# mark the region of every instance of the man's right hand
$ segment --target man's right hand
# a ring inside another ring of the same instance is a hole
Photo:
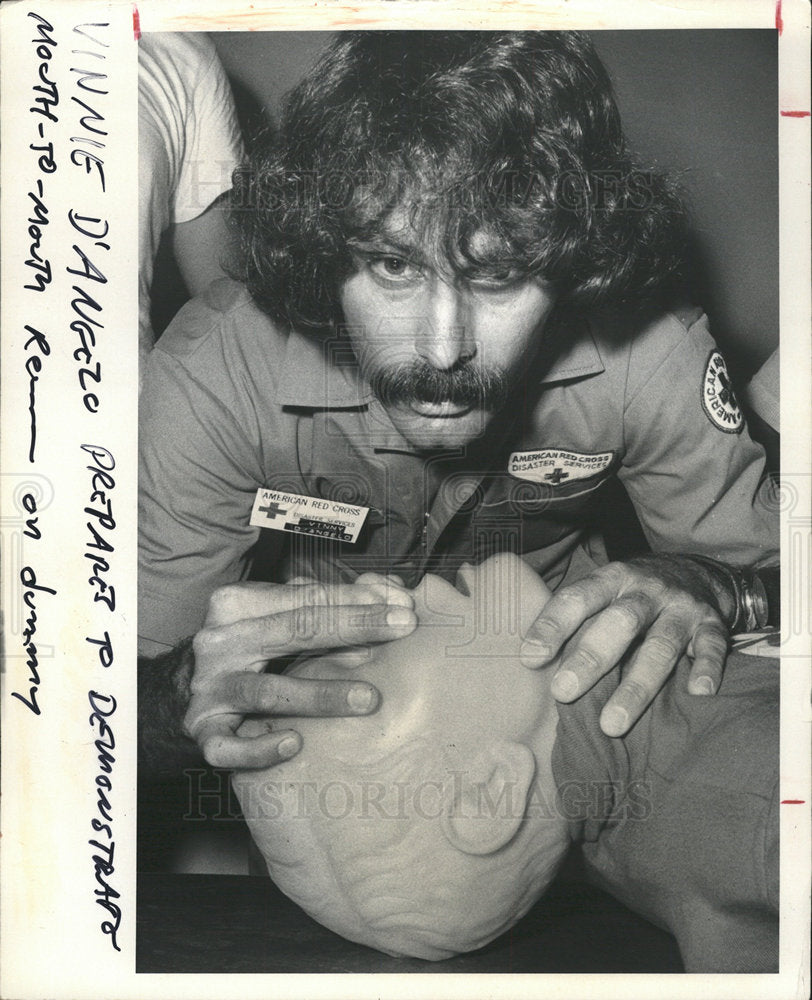
[[[401,638],[411,633],[417,625],[411,594],[386,577],[366,573],[357,583],[328,587],[315,583],[293,584],[241,583],[221,588],[211,596],[205,625],[193,640],[195,662],[191,685],[191,698],[184,722],[186,732],[196,741],[209,765],[239,769],[271,766],[295,755],[301,747],[301,736],[291,729],[274,729],[274,719],[283,716],[331,717],[369,714],[377,708],[380,693],[370,684],[355,679],[320,681],[264,672],[270,660],[302,652],[350,647],[343,658],[349,671],[364,660],[353,655],[351,648]],[[267,731],[259,736],[237,736],[237,730],[247,715],[264,717]]]

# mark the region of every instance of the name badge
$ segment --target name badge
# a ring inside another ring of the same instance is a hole
[[[264,489],[258,489],[249,522],[252,526],[337,540],[352,543],[356,542],[370,508],[358,505],[330,501],[319,498]]]
[[[614,456],[614,452],[591,454],[574,452],[562,449],[543,449],[539,450],[512,453],[509,458],[507,471],[515,477],[537,483],[542,483],[556,487],[578,480],[589,478],[602,472],[610,466]]]

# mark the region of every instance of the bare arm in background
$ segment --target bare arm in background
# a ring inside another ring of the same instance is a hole
[[[211,282],[228,274],[228,268],[235,252],[234,235],[228,224],[228,194],[224,194],[197,217],[174,225],[172,232],[172,249],[190,296],[194,297],[203,292]]]

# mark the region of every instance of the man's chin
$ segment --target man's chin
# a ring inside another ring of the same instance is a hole
[[[454,450],[481,438],[493,418],[492,411],[444,403],[417,403],[390,408],[388,412],[392,422],[412,447],[425,451]]]

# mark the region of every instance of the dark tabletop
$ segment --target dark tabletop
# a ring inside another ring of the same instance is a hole
[[[682,972],[682,966],[674,939],[616,902],[613,898],[565,869],[540,902],[511,930],[481,950],[439,962],[393,958],[345,940],[312,920],[263,876],[145,874],[139,875],[137,907],[137,972],[258,973],[453,973]]]

